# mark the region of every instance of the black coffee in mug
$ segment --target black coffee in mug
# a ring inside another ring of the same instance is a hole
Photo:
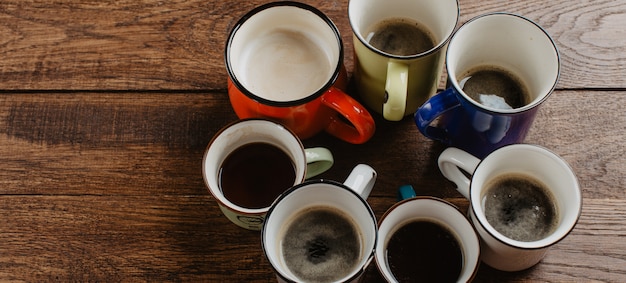
[[[456,282],[460,276],[463,266],[463,256],[461,247],[455,235],[446,227],[436,222],[425,219],[420,219],[406,223],[393,233],[388,243],[386,252],[388,265],[392,274],[398,282],[414,282],[417,280],[425,282]]]
[[[523,84],[522,80],[512,73],[502,68],[494,66],[480,66],[465,72],[460,78],[459,83],[463,91],[475,101],[487,106],[499,109],[513,109],[522,107],[530,103],[530,96],[526,86]]]
[[[281,251],[287,268],[302,281],[311,282],[331,282],[336,281],[350,274],[359,263],[361,256],[361,236],[351,218],[335,208],[321,206],[306,209],[300,212],[289,221],[283,234]]]
[[[244,145],[236,149],[225,158],[221,166],[219,176],[219,182],[222,192],[227,199],[238,206],[255,209],[268,207],[283,192],[294,185],[296,176],[295,167],[289,155],[279,148],[268,143],[257,142]]]
[[[384,52],[395,55],[404,56],[416,55],[427,51],[435,47],[435,41],[428,29],[421,24],[413,20],[406,18],[390,18],[379,22],[369,29],[366,40],[374,47]]]
[[[483,199],[485,216],[491,226],[506,237],[516,240],[528,242],[543,239],[552,233],[558,225],[558,211],[556,206],[554,197],[544,184],[537,180],[529,176],[518,174],[505,174],[496,178],[488,183]]]

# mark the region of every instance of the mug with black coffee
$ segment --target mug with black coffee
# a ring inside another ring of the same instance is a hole
[[[506,271],[519,271],[537,264],[545,255],[549,248],[567,236],[577,223],[582,209],[582,196],[576,176],[567,162],[554,153],[540,146],[524,144],[515,144],[499,148],[481,160],[468,153],[457,148],[447,148],[440,156],[438,161],[439,167],[444,176],[455,183],[459,192],[470,201],[469,216],[481,238],[481,260],[494,268]],[[466,171],[471,177],[467,178]]]
[[[379,240],[377,244],[375,259],[380,272],[387,282],[468,282],[472,280],[478,271],[480,250],[478,237],[471,224],[462,212],[452,204],[440,198],[420,196],[416,197],[413,189],[409,184],[400,188],[401,201],[395,204],[385,212],[379,223]]]
[[[352,171],[344,183],[327,180],[307,181],[293,187],[281,195],[268,211],[266,221],[262,231],[262,248],[268,260],[274,269],[279,282],[357,282],[373,258],[374,248],[378,236],[375,215],[366,200],[374,185],[377,176],[375,170],[364,164],[359,164]]]
[[[446,47],[459,19],[459,9],[457,0],[427,0],[405,1],[350,0],[348,10],[349,18],[353,33],[355,67],[354,76],[358,93],[368,107],[382,115],[385,120],[398,121],[408,115],[412,115],[423,102],[435,93],[443,68]]]
[[[415,122],[420,132],[427,137],[467,151],[480,158],[505,145],[523,142],[540,106],[551,94],[557,83],[560,71],[560,58],[555,44],[546,31],[534,22],[521,16],[507,13],[492,13],[473,18],[460,27],[450,41],[446,55],[446,67],[448,75],[448,88],[429,99],[415,113]]]
[[[328,149],[320,147],[305,149],[296,135],[281,124],[263,119],[247,119],[234,122],[221,129],[213,138],[207,147],[203,160],[203,176],[209,191],[217,201],[222,212],[234,223],[244,228],[252,230],[260,230],[269,207],[279,195],[294,185],[302,182],[307,178],[317,175],[329,169],[333,163],[333,156]]]

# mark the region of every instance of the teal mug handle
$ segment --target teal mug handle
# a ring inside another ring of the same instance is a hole
[[[403,185],[399,187],[398,192],[398,201],[399,201],[411,198],[416,197],[416,194],[414,189],[412,185],[410,185],[406,184],[408,185]]]
[[[307,166],[306,174],[305,178],[307,179],[313,177],[322,173],[326,171],[331,168],[334,163],[334,159],[332,153],[327,148],[319,147],[305,149],[305,153]]]

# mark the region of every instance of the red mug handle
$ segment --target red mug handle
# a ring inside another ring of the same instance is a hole
[[[338,116],[331,116],[331,122],[325,130],[330,134],[349,143],[358,144],[364,143],[372,137],[375,131],[375,123],[369,112],[357,101],[336,87],[331,87],[322,97],[322,103],[337,112],[351,123],[347,123]]]

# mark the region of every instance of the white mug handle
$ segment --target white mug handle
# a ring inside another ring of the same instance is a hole
[[[457,185],[457,189],[465,198],[470,199],[470,179],[460,170],[462,169],[472,176],[480,161],[481,160],[468,153],[457,148],[450,147],[443,151],[438,160],[438,165],[440,170],[445,177]]]
[[[351,172],[344,183],[347,186],[353,190],[360,195],[363,199],[367,199],[373,187],[377,177],[377,173],[373,168],[368,165],[364,164],[357,164]]]

